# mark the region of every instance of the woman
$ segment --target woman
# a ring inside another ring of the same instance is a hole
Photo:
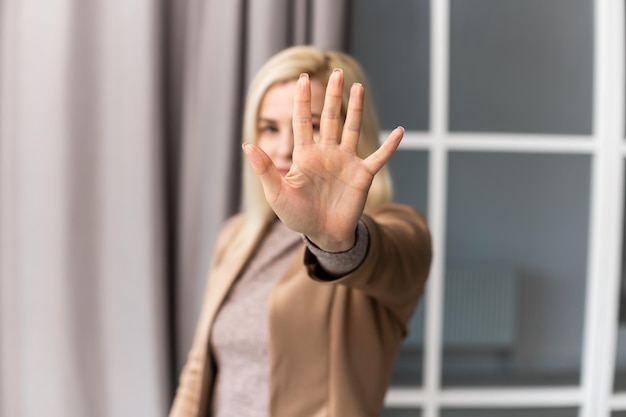
[[[379,416],[391,371],[409,321],[422,293],[431,260],[430,234],[422,216],[410,207],[392,204],[390,178],[384,166],[399,144],[404,130],[397,127],[378,148],[378,129],[372,103],[364,95],[364,75],[358,64],[346,54],[304,46],[290,48],[273,57],[259,72],[249,88],[244,117],[243,150],[249,163],[244,169],[244,210],[227,222],[219,236],[200,319],[170,414],[174,417],[270,416],[275,417],[339,416]]]

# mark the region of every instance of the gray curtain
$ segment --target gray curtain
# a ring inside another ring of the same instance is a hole
[[[164,220],[162,182],[162,133],[160,117],[160,12],[155,2],[112,0],[98,2],[64,1],[5,0],[0,3],[0,213],[0,412],[3,417],[41,416],[45,417],[163,415],[168,401],[167,309],[164,300]]]
[[[251,76],[270,55],[291,44],[310,43],[342,50],[345,40],[347,9],[345,1],[236,0],[106,1],[57,0],[52,2],[29,0],[0,0],[0,417],[163,416],[167,412],[176,378],[189,346],[198,313],[215,236],[223,220],[238,209],[240,159],[239,128],[244,91]]]

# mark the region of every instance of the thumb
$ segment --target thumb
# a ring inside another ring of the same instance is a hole
[[[253,170],[260,178],[267,201],[274,201],[280,190],[282,181],[282,177],[280,173],[273,163],[270,157],[260,148],[254,144],[244,143],[242,146],[243,151]]]

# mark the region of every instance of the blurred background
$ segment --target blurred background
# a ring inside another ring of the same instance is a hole
[[[384,416],[465,417],[626,417],[626,303],[624,233],[625,142],[624,79],[624,0],[176,0],[148,1],[0,0],[0,417],[165,416],[194,331],[215,236],[223,220],[238,210],[241,110],[248,81],[269,56],[292,44],[311,44],[351,52],[365,67],[385,132],[400,124],[408,128],[404,141],[390,163],[398,201],[415,206],[426,214],[433,233],[435,256],[425,298],[416,314],[393,375]]]

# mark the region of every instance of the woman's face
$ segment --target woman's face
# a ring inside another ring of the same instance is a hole
[[[270,157],[282,176],[286,175],[290,168],[294,143],[292,125],[293,102],[296,84],[296,80],[278,84],[269,88],[262,99],[259,110],[259,115],[257,123],[257,145]],[[311,78],[311,108],[314,139],[318,140],[320,120],[324,100],[325,86],[319,81]]]

